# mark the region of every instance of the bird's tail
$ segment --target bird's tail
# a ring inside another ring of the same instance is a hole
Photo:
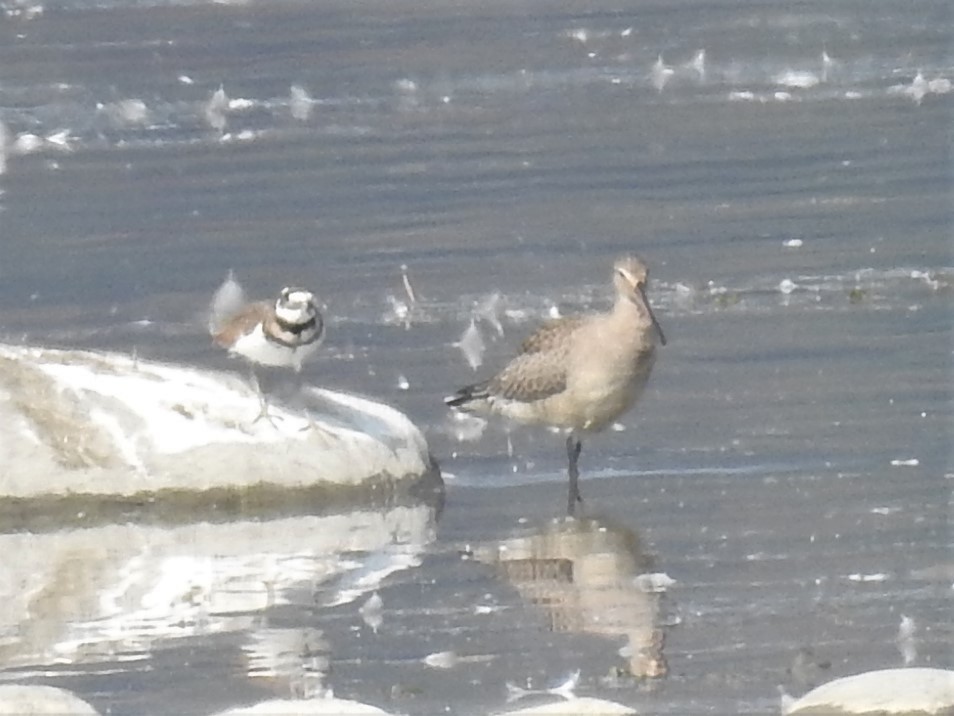
[[[226,278],[216,291],[209,308],[208,323],[208,331],[213,337],[220,332],[228,320],[236,315],[246,303],[244,291],[231,269]]]
[[[445,404],[450,407],[466,410],[472,402],[484,400],[488,397],[488,382],[484,382],[460,388],[455,394],[444,397]]]

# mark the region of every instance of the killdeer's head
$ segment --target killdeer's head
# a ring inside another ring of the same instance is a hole
[[[318,315],[317,302],[313,293],[305,289],[291,287],[287,287],[282,289],[275,304],[275,314],[279,321],[285,324],[294,325],[306,324],[314,321]]]

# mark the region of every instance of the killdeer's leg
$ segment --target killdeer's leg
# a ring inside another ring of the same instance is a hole
[[[276,418],[281,419],[281,416],[275,415],[271,415],[268,410],[268,403],[267,398],[260,385],[254,366],[250,367],[251,384],[259,398],[260,410],[258,414],[252,422],[253,425],[263,418],[267,419],[273,426],[277,428],[274,419]]]
[[[304,389],[305,383],[302,374],[302,367],[301,363],[297,363],[294,367],[293,374],[295,397],[301,402],[307,423],[299,429],[299,432],[305,432],[313,429],[319,431],[319,427],[315,421],[304,397]]]

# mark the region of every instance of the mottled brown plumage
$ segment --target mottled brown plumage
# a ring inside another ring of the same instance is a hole
[[[524,353],[517,356],[494,377],[487,384],[489,394],[508,400],[524,402],[535,402],[558,394],[566,389],[567,382],[566,369],[567,350],[565,344],[555,350]]]
[[[570,483],[568,510],[571,514],[579,497],[576,460],[580,451],[580,434],[600,431],[632,407],[644,389],[654,363],[656,342],[665,344],[665,338],[644,293],[649,271],[638,257],[630,256],[615,262],[613,278],[617,298],[610,311],[560,319],[544,324],[521,344],[520,351],[497,375],[484,382],[466,387],[444,400],[449,406],[472,412],[498,414],[524,423],[548,425],[567,429],[570,433],[567,443]]]
[[[569,316],[550,320],[542,325],[522,342],[519,351],[521,353],[534,353],[543,351],[558,350],[566,343],[567,336],[577,329],[584,320],[584,316]]]

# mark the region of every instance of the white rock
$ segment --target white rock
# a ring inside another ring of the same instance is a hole
[[[502,712],[497,716],[551,716],[555,715],[576,716],[580,715],[603,716],[620,716],[637,713],[633,708],[618,703],[590,697],[583,697],[509,711]]]
[[[37,716],[60,716],[65,713],[74,716],[95,716],[99,713],[90,705],[66,690],[49,686],[31,685],[1,685],[0,690],[0,715],[21,716],[25,714]]]
[[[420,431],[402,413],[374,401],[307,385],[294,400],[301,404],[287,407],[271,400],[270,412],[281,419],[253,422],[258,409],[257,395],[240,375],[144,361],[122,354],[56,350],[0,344],[0,420],[7,428],[0,432],[0,496],[17,497],[72,493],[126,495],[172,489],[201,492],[215,487],[245,488],[266,482],[281,487],[356,486],[382,479],[390,483],[415,480],[432,469],[427,445]]]
[[[270,700],[249,706],[233,708],[220,712],[212,716],[287,716],[291,714],[302,715],[355,716],[388,715],[388,713],[377,707],[351,700],[332,698],[325,699],[297,700]]]
[[[787,714],[866,714],[884,716],[896,714],[900,716],[924,716],[951,712],[954,707],[954,671],[929,668],[907,668],[872,671],[837,679],[818,687],[793,703]]]

